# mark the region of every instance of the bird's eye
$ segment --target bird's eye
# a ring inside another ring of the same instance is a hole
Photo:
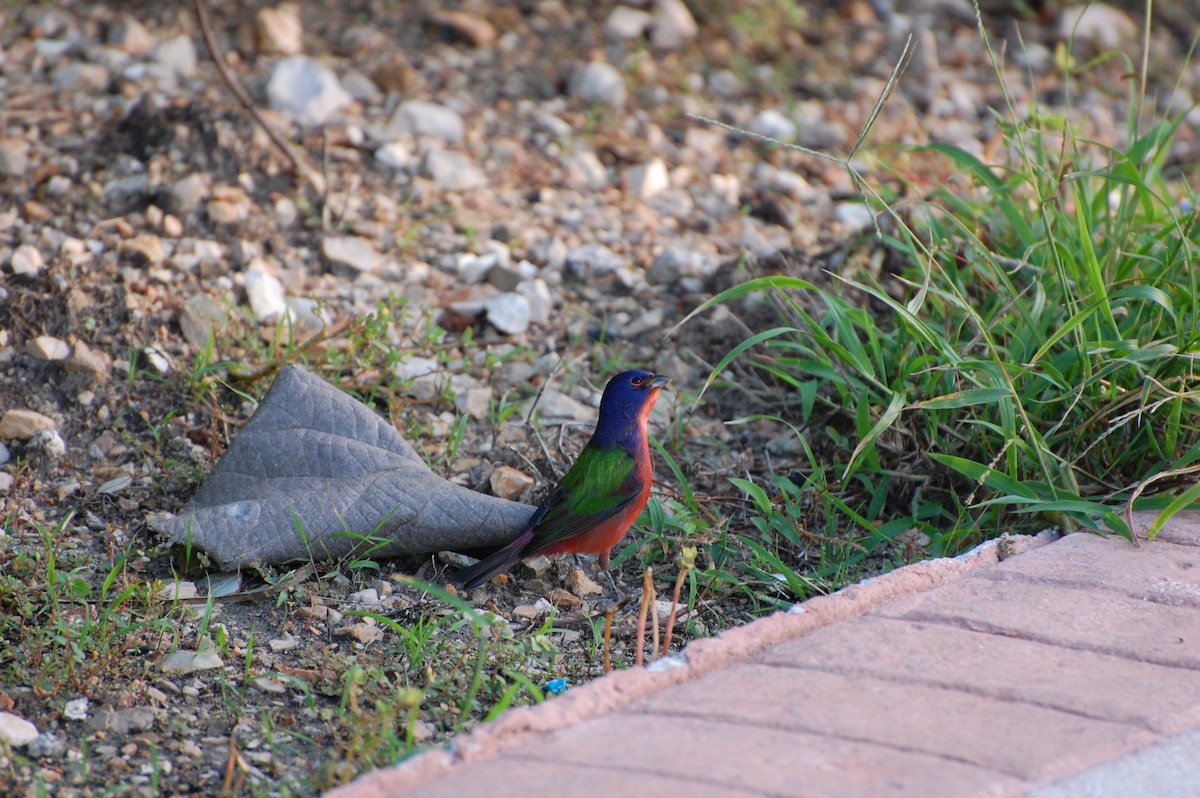
[[[641,377],[633,377],[631,380],[631,384],[635,387],[639,387],[643,385],[645,379]]]

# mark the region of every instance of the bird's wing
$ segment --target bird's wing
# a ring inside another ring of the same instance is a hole
[[[535,527],[533,539],[526,550],[531,552],[582,534],[625,509],[637,496],[641,487],[636,472],[636,460],[632,454],[620,447],[602,448],[589,446],[584,449],[575,463],[545,502],[546,511]]]

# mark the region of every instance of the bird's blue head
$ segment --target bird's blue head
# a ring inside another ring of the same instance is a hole
[[[605,388],[601,401],[598,424],[592,440],[604,445],[622,444],[626,445],[643,439],[649,414],[661,390],[670,380],[667,376],[643,370],[630,370],[618,374],[611,378]]]

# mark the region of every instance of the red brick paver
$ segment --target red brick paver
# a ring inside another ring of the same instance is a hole
[[[1014,796],[1149,746],[1167,735],[1200,728],[1200,519],[1174,518],[1159,540],[1136,547],[1122,540],[1079,534],[1039,547],[1018,540],[1018,554],[998,563],[999,546],[986,547],[967,558],[918,564],[687,648],[684,656],[655,670],[617,673],[532,709],[512,711],[496,723],[458,741],[451,751],[431,752],[330,793],[337,798],[388,796],[674,796]]]

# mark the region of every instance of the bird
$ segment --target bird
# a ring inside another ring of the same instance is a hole
[[[515,539],[481,561],[458,572],[453,579],[466,590],[474,589],[522,560],[544,554],[577,553],[598,554],[600,569],[608,570],[611,550],[626,534],[649,500],[652,482],[652,468],[647,430],[648,416],[669,377],[644,370],[628,370],[611,377],[603,392],[596,429],[577,459],[543,503],[537,507],[525,529]]]

